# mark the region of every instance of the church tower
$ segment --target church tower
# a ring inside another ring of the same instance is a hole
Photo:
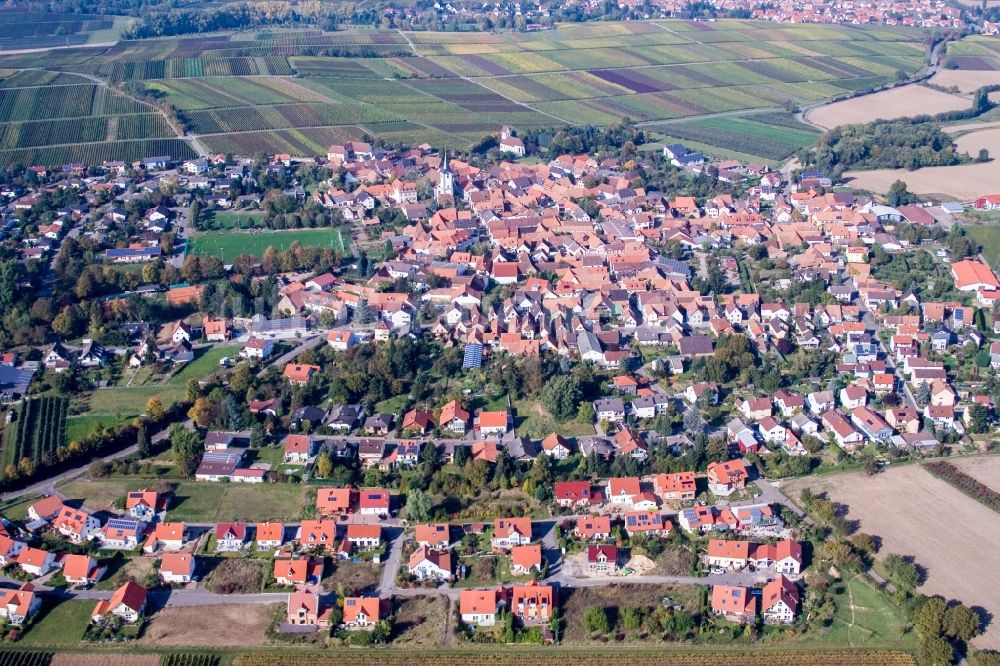
[[[448,165],[448,155],[445,151],[442,167],[439,173],[439,180],[434,194],[439,198],[443,196],[454,197],[454,177]]]

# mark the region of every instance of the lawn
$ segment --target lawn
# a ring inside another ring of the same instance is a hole
[[[1000,271],[1000,224],[981,224],[977,225],[969,225],[965,227],[969,236],[982,246],[982,253],[989,264],[995,271]]]
[[[79,643],[90,621],[96,602],[92,601],[63,601],[51,606],[52,601],[46,598],[40,617],[25,635],[21,643],[27,646],[57,646],[74,645]]]
[[[308,497],[308,489],[294,484],[238,484],[185,482],[178,486],[175,497],[177,501],[168,512],[169,519],[193,522],[236,521],[299,520]]]
[[[277,520],[289,521],[302,519],[302,509],[309,500],[309,488],[295,484],[240,484],[185,481],[178,481],[168,512],[169,519],[190,522],[256,521]],[[67,498],[84,500],[87,506],[94,509],[106,509],[127,492],[152,485],[157,480],[152,478],[129,477],[125,479],[78,480],[58,488]]]
[[[905,634],[906,621],[900,609],[893,605],[886,595],[874,588],[860,577],[833,585],[837,610],[830,630],[824,635],[815,637],[816,641],[855,647],[893,647],[914,648],[915,638],[912,632]]]
[[[118,415],[125,419],[144,413],[149,398],[157,395],[166,407],[183,399],[185,395],[185,387],[175,385],[152,385],[154,386],[122,387],[112,387],[104,388],[82,395],[81,399],[87,402],[86,407],[82,412],[87,415]]]
[[[195,359],[185,365],[167,381],[167,384],[177,386],[185,386],[190,379],[203,379],[217,371],[219,367],[219,361],[225,357],[237,357],[241,348],[240,345],[221,345],[212,347],[203,347],[195,350]]]
[[[66,441],[81,440],[88,435],[100,424],[106,429],[110,429],[119,423],[125,420],[125,418],[119,419],[113,415],[101,414],[99,415],[88,415],[68,417],[66,423]]]
[[[346,253],[344,240],[340,228],[324,228],[252,233],[213,232],[196,235],[191,238],[190,251],[196,256],[217,256],[224,262],[230,262],[243,253],[261,257],[268,246],[272,246],[277,250],[285,250],[295,241],[306,247],[325,247],[330,248],[342,254]]]

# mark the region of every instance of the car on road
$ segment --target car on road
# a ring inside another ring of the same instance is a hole
[[[710,574],[717,575],[726,573],[724,569],[720,567],[712,567],[710,570]]]

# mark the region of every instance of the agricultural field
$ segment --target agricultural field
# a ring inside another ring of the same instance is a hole
[[[773,112],[739,117],[719,117],[649,126],[654,129],[686,142],[694,142],[708,150],[719,149],[723,152],[739,152],[773,161],[779,160],[814,142],[820,134],[816,129],[797,120],[786,112]]]
[[[806,119],[815,124],[828,129],[841,125],[867,123],[877,120],[889,120],[902,117],[962,110],[971,107],[971,96],[948,93],[917,84],[904,86],[862,97],[841,101],[811,109],[805,115]]]
[[[11,9],[0,10],[0,50],[39,49],[53,47],[61,47],[91,43],[105,43],[115,41],[120,35],[126,19],[117,16],[68,13],[54,13],[30,11],[15,11]]]
[[[848,521],[858,521],[858,529],[882,539],[881,553],[895,553],[915,558],[915,562],[927,573],[919,591],[929,595],[940,594],[949,599],[957,599],[969,606],[980,606],[995,616],[1000,610],[997,597],[991,591],[1000,588],[1000,575],[990,558],[981,558],[981,553],[1000,550],[1000,515],[916,465],[889,468],[873,478],[854,472],[797,479],[783,486],[782,491],[790,497],[797,498],[803,487],[809,487],[815,495],[823,494],[844,508]],[[1000,628],[991,622],[982,635],[972,640],[978,649],[1000,649]],[[967,525],[978,525],[977,529],[969,530]],[[933,540],[926,539],[927,534],[936,535]]]
[[[752,650],[707,651],[591,647],[584,649],[543,648],[506,645],[501,652],[494,647],[442,650],[384,649],[375,651],[353,650],[332,650],[308,654],[308,661],[315,666],[408,666],[416,661],[432,666],[517,666],[527,663],[543,664],[547,666],[605,666],[610,660],[626,666],[722,666],[751,663],[755,666],[786,666],[790,664],[820,664],[824,666],[913,666],[916,662],[910,653],[899,651],[831,651]],[[259,652],[236,655],[232,666],[293,666],[306,658],[304,653]]]
[[[44,396],[24,401],[13,422],[7,426],[7,432],[4,450],[4,475],[9,467],[18,467],[20,461],[28,459],[35,469],[55,461],[56,449],[64,444],[66,439],[66,419],[70,399],[65,397]]]
[[[0,167],[15,164],[59,164],[77,162],[98,164],[106,160],[130,161],[154,154],[168,154],[181,158],[194,157],[194,152],[186,142],[178,139],[163,115],[151,105],[75,74],[38,70],[1,70],[0,75]]]
[[[250,254],[260,258],[268,247],[273,247],[277,250],[285,250],[295,241],[304,246],[326,247],[342,254],[349,254],[348,240],[344,236],[341,229],[337,227],[266,232],[213,232],[203,233],[192,237],[189,250],[196,256],[216,256],[225,262],[234,260],[239,254]]]
[[[601,25],[569,24],[540,33],[464,33],[286,30],[122,42],[108,46],[0,56],[0,69],[15,77],[69,77],[44,92],[17,88],[4,95],[0,82],[0,123],[49,120],[31,113],[41,107],[59,109],[59,117],[87,118],[112,114],[95,111],[90,97],[122,95],[120,114],[153,112],[125,108],[139,101],[73,75],[86,74],[172,104],[186,128],[209,151],[247,154],[285,152],[301,156],[321,155],[329,144],[370,137],[407,144],[426,142],[445,148],[466,148],[506,124],[519,130],[554,128],[572,124],[611,124],[626,117],[645,123],[751,110],[779,111],[788,103],[807,104],[882,85],[922,69],[926,53],[918,30],[872,26],[778,25],[735,20],[704,23],[669,21]],[[101,136],[109,159],[129,159],[145,149],[187,158],[189,147],[150,119],[144,141],[173,141],[175,145],[135,143],[128,129],[108,126],[98,122],[0,132],[0,164],[93,158],[92,153],[62,149]],[[762,160],[799,145],[806,137],[782,127],[771,135],[750,124]],[[38,145],[27,146],[21,135],[36,132]],[[710,126],[691,125],[686,134],[709,131]],[[42,152],[43,145],[60,146],[58,152]]]

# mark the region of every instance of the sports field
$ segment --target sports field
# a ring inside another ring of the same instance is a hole
[[[882,26],[782,25],[740,20],[690,22],[666,20],[592,24],[564,24],[553,30],[528,33],[452,33],[349,30],[326,33],[316,30],[284,30],[125,42],[110,46],[0,56],[0,68],[22,78],[29,67],[35,76],[92,76],[142,97],[163,99],[174,107],[185,129],[210,152],[322,154],[328,145],[368,136],[391,142],[465,148],[506,124],[520,130],[615,123],[626,117],[642,124],[747,111],[778,112],[788,103],[801,105],[883,85],[922,68],[926,52],[919,30]],[[57,125],[48,117],[23,140],[20,129],[0,146],[0,161],[63,162],[101,150],[124,157],[137,144],[121,145],[125,125],[104,125],[105,109],[90,109],[83,103],[94,80],[77,81],[81,102],[71,117],[88,119]],[[808,137],[781,129],[770,137],[747,118],[762,158],[798,147]],[[133,121],[147,124],[146,140],[176,141],[180,146],[159,144],[144,147],[184,157],[184,146],[155,115]],[[126,98],[138,107],[127,113],[146,116],[157,109]],[[15,122],[33,118],[27,100]],[[711,131],[711,127],[691,126],[686,134]],[[313,54],[331,50],[343,55],[330,58]],[[62,131],[58,142],[47,135]],[[0,123],[5,106],[0,98]]]
[[[345,255],[350,252],[340,228],[324,228],[322,229],[307,229],[267,232],[242,232],[236,233],[231,231],[213,232],[192,236],[189,251],[197,256],[217,256],[224,262],[230,262],[243,253],[261,257],[269,246],[281,251],[288,249],[296,241],[303,246],[328,248]]]

